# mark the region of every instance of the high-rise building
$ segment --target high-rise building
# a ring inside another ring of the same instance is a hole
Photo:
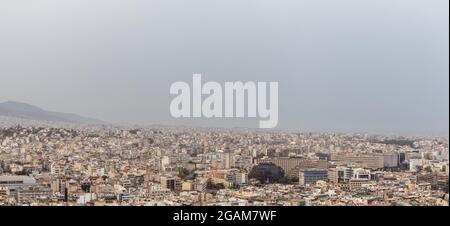
[[[356,167],[370,168],[373,169],[380,169],[384,168],[384,156],[379,154],[364,154],[360,155],[354,154],[333,154],[331,157],[331,161],[335,162],[335,163],[348,165]]]
[[[52,192],[50,188],[44,188],[36,186],[34,187],[25,187],[19,188],[16,192],[16,201],[19,203],[28,203],[37,200],[41,199],[42,200],[46,200],[50,198],[52,194]]]
[[[231,154],[228,152],[223,152],[225,153],[221,153],[222,167],[224,169],[230,169],[231,165]]]
[[[370,180],[371,178],[371,174],[370,170],[361,168],[358,168],[353,170],[353,174],[352,179],[363,179]]]
[[[341,182],[347,181],[353,177],[353,169],[350,167],[341,166],[337,166],[337,167],[328,169],[328,178],[330,182],[335,184]]]
[[[360,190],[364,184],[366,184],[370,182],[368,181],[370,180],[366,179],[353,178],[349,180],[349,189],[354,191],[355,190]]]
[[[304,169],[316,169],[314,168],[324,169],[328,168],[328,162],[325,160],[314,160],[302,158],[298,158],[294,157],[295,158],[285,157],[275,157],[277,158],[260,159],[256,160],[256,164],[258,164],[264,162],[270,162],[282,168],[286,176],[291,177],[297,177],[298,175],[299,170]]]
[[[406,154],[404,152],[400,152],[399,155],[399,164],[402,164],[406,159]]]
[[[193,181],[184,181],[182,184],[182,189],[180,190],[185,191],[190,191],[194,190],[194,185]]]
[[[175,177],[170,177],[162,176],[160,179],[161,187],[167,189],[169,189],[173,191],[181,191],[182,189],[182,183],[180,179],[181,178]]]
[[[320,180],[327,181],[328,177],[328,173],[327,169],[303,169],[305,170],[300,170],[299,175],[299,184],[302,185],[314,184],[316,182]]]
[[[0,176],[0,186],[2,187],[6,187],[12,189],[18,188],[21,187],[34,186],[36,185],[36,181],[33,177],[25,176]]]
[[[384,158],[384,167],[387,168],[393,168],[398,167],[399,163],[399,155],[396,153],[385,153],[383,154]]]

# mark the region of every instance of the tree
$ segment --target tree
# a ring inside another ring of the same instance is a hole
[[[210,177],[206,182],[206,188],[209,190],[216,190],[225,189],[225,185],[223,183],[219,183],[215,184]]]
[[[206,182],[206,188],[209,189],[213,189],[214,185],[211,178],[209,178]]]
[[[225,185],[222,183],[217,183],[219,184],[215,184],[217,185],[215,186],[217,190],[224,189],[225,189]]]
[[[178,176],[182,179],[184,179],[188,176],[189,176],[191,172],[189,170],[185,168],[180,168],[178,172]]]
[[[284,172],[282,168],[275,165],[276,164],[270,163],[261,163],[254,167],[253,167],[249,174],[249,178],[252,179],[256,179],[262,183],[278,183],[284,176]]]

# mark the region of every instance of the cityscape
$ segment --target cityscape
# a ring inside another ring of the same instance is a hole
[[[370,219],[396,219],[403,224],[425,217],[426,224],[431,225],[430,219],[442,220],[445,215],[433,210],[431,215],[423,212],[400,214],[385,207],[387,213],[377,214],[359,206],[402,206],[449,206],[449,0],[385,0],[367,1],[345,0],[214,0],[62,0],[0,1],[0,205],[2,222],[10,216],[6,208],[35,224],[40,220],[62,224],[68,219],[89,222],[87,214],[103,222],[108,218],[116,224],[129,224],[133,221],[154,223],[159,219],[173,224],[241,222],[291,224],[309,218],[324,224],[336,224],[335,220],[363,224]],[[51,213],[63,220],[50,219],[29,206],[60,207],[80,207],[84,213]],[[361,213],[346,210],[341,214],[317,206],[356,206]],[[106,215],[89,209],[98,206],[108,207]],[[318,217],[312,217],[308,213],[318,209]],[[17,209],[32,210],[28,214]]]
[[[412,137],[335,133],[307,133],[272,131],[260,131],[252,129],[224,129],[177,127],[129,128],[110,126],[57,126],[50,124],[21,126],[20,124],[3,123],[0,132],[0,205],[65,206],[291,206],[448,206],[449,196],[449,148],[448,137]]]

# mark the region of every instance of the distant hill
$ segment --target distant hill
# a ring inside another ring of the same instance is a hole
[[[83,124],[108,124],[103,121],[91,118],[81,116],[74,114],[68,113],[64,113],[48,111],[32,105],[18,102],[9,101],[7,102],[0,103],[0,116],[18,118],[37,121],[54,122],[64,123]]]

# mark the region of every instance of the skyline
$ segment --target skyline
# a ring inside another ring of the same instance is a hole
[[[324,132],[328,131],[438,135],[448,135],[449,114],[448,95],[448,1],[431,1],[342,1],[338,3],[330,1],[290,1],[275,4],[268,1],[223,2],[194,1],[187,3],[172,1],[131,1],[121,5],[119,1],[44,1],[25,3],[18,1],[5,1],[0,3],[0,27],[3,31],[0,37],[0,102],[9,101],[25,102],[52,111],[74,113],[115,123],[146,125],[158,124],[209,127],[258,127],[257,119],[172,119],[169,108],[172,97],[168,91],[172,82],[189,80],[193,73],[201,73],[206,80],[222,81],[279,81],[279,126],[274,129]]]
[[[45,127],[52,125],[63,128],[67,126],[71,127],[75,126],[75,128],[79,126],[84,127],[100,128],[104,126],[122,128],[138,128],[142,129],[157,128],[169,128],[204,129],[220,130],[224,131],[228,130],[243,131],[266,132],[297,133],[329,134],[346,134],[350,135],[365,134],[373,136],[403,137],[410,138],[420,138],[418,137],[427,138],[443,138],[448,139],[449,134],[407,134],[387,132],[382,133],[363,131],[334,131],[330,130],[326,131],[318,131],[294,129],[265,128],[245,127],[236,126],[232,127],[199,126],[192,126],[181,124],[172,125],[168,124],[145,124],[121,123],[104,121],[97,118],[91,118],[71,112],[66,112],[48,111],[37,106],[31,105],[27,103],[11,101],[7,101],[3,102],[0,102],[0,105],[5,103],[22,104],[29,105],[51,113],[66,115],[70,115],[77,118],[82,118],[87,122],[69,122],[73,118],[69,117],[67,122],[55,121],[45,121],[29,119],[29,118],[5,116],[0,114],[0,126],[2,122],[6,125],[12,125],[38,127],[44,126]],[[7,122],[12,119],[13,124]]]
[[[91,127],[66,128],[42,127],[14,127],[0,128],[0,206],[196,206],[234,206],[334,206],[427,206],[448,206],[449,155],[448,148],[448,139],[435,137],[406,139],[399,137],[394,138],[381,135],[351,134],[274,133],[270,132],[189,129],[179,128],[145,128]]]

